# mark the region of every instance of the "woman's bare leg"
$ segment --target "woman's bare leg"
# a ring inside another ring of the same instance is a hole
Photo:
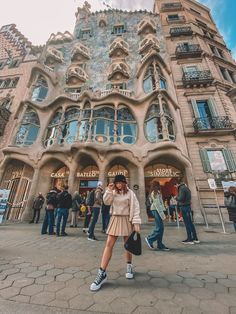
[[[126,262],[128,263],[132,263],[132,253],[131,253],[126,250],[125,253]],[[126,242],[129,237],[130,236],[124,236],[124,244]]]
[[[104,249],[102,258],[101,263],[101,268],[105,271],[108,265],[112,255],[112,251],[115,243],[117,239],[117,237],[115,236],[108,235],[105,248]]]

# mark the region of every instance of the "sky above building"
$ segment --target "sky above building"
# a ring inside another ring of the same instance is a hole
[[[2,3],[0,13],[0,26],[13,23],[17,26],[18,30],[22,32],[34,45],[44,45],[52,33],[63,32],[67,30],[73,32],[75,21],[75,13],[78,6],[82,6],[84,0],[42,0],[38,1],[32,0],[7,0]],[[214,19],[229,48],[231,49],[234,56],[236,59],[236,21],[234,12],[236,12],[236,0],[198,0],[202,3],[211,8]],[[93,11],[98,10],[102,10],[106,8],[103,3],[105,2],[114,8],[131,10],[142,9],[152,10],[154,0],[89,0]]]

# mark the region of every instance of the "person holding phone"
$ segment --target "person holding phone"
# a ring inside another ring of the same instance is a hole
[[[125,242],[128,238],[132,231],[140,232],[140,226],[141,222],[140,213],[140,208],[139,203],[136,196],[134,192],[128,188],[126,179],[124,175],[116,175],[113,183],[109,183],[109,184],[104,194],[103,199],[105,205],[111,205],[110,212],[111,215],[109,224],[107,230],[107,235],[108,235],[105,247],[103,253],[99,270],[97,276],[92,284],[91,283],[90,290],[92,291],[96,291],[100,289],[103,284],[107,281],[107,277],[106,270],[110,260],[112,256],[112,251],[118,237],[123,236]],[[130,252],[126,251],[125,253],[127,265],[126,270],[126,275],[125,275],[127,279],[133,279],[134,275],[133,276],[132,255]]]

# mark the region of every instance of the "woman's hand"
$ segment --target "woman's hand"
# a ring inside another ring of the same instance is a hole
[[[133,231],[138,232],[136,233],[140,233],[140,224],[134,224],[133,227]]]
[[[108,186],[109,191],[110,190],[114,190],[114,183],[109,183]]]

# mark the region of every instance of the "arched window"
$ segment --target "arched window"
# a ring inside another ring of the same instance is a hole
[[[92,133],[92,141],[100,143],[104,143],[109,142],[113,143],[114,141],[114,127],[115,111],[113,108],[109,107],[104,107],[99,109],[95,109],[93,112]]]
[[[73,107],[75,108],[71,108],[67,109],[64,115],[64,118],[60,128],[59,144],[61,144],[65,142],[69,144],[71,144],[75,141],[77,137],[78,125],[78,119],[80,115],[80,110],[81,109]]]
[[[39,132],[40,124],[39,119],[37,114],[33,109],[29,108],[28,108],[25,113],[23,118],[19,129],[16,136],[15,143],[16,145],[23,146],[28,146],[33,144],[37,138],[38,132]]]
[[[59,131],[60,122],[61,122],[62,113],[61,111],[57,111],[50,122],[48,126],[46,135],[45,146],[48,147],[54,144],[57,140],[57,138]]]
[[[158,63],[154,61],[152,64],[150,64],[145,73],[143,81],[143,88],[145,93],[150,93],[155,90],[158,89],[166,89],[167,87],[166,81],[159,66],[158,67]]]
[[[148,111],[145,121],[145,133],[146,137],[149,142],[154,143],[161,141],[164,139],[164,130],[168,139],[174,141],[175,139],[174,122],[172,117],[171,116],[169,109],[166,103],[163,103],[163,114],[161,117],[160,106],[157,100],[154,104],[152,104]]]
[[[36,85],[33,90],[31,99],[34,101],[40,102],[44,101],[47,96],[48,92],[48,86],[47,82],[43,76],[39,76],[39,78],[37,80]]]
[[[137,127],[136,122],[132,114],[128,108],[126,107],[120,107],[118,110],[117,115],[118,125],[117,136],[117,141],[119,142],[123,142],[127,144],[134,144],[136,140],[137,134]]]

